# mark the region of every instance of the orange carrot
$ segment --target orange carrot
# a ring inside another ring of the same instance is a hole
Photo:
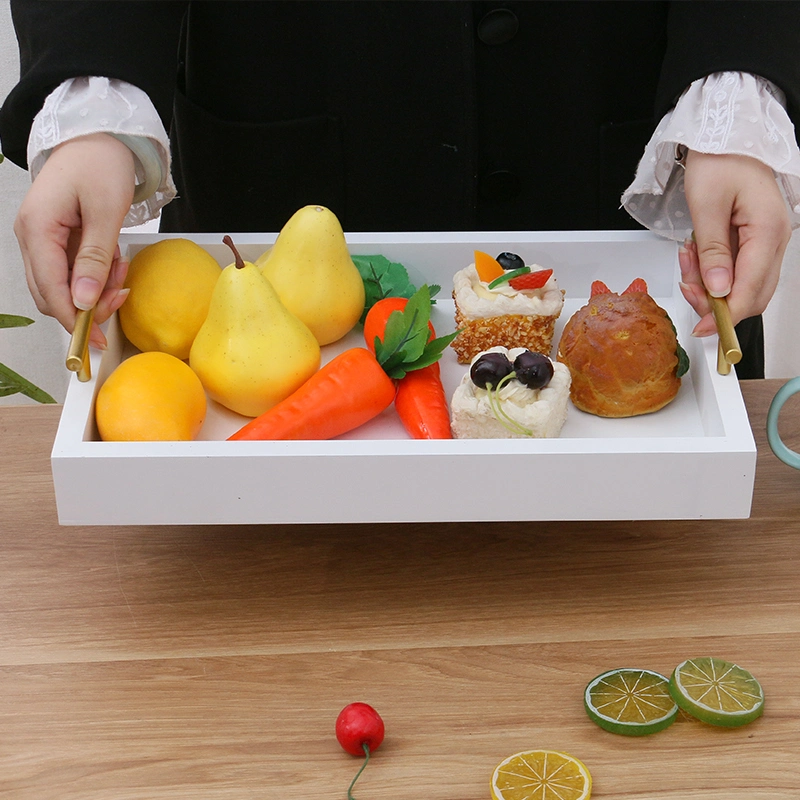
[[[290,396],[244,426],[231,436],[228,440],[322,440],[332,438],[356,428],[375,417],[392,404],[396,391],[395,382],[386,374],[373,353],[363,348],[351,348],[332,359]]]
[[[424,368],[410,372],[398,382],[397,393],[394,402],[397,412],[407,432],[415,439],[452,439],[449,408],[440,375],[439,362]]]
[[[449,408],[440,376],[439,362],[435,362],[426,367],[409,372],[397,382],[397,393],[394,402],[398,415],[408,434],[414,439],[452,439]],[[408,303],[407,298],[389,297],[375,303],[367,314],[364,324],[364,335],[368,347],[374,351],[376,337],[383,342],[386,324],[390,315],[395,311],[402,311]],[[429,321],[429,341],[435,338],[435,330]]]

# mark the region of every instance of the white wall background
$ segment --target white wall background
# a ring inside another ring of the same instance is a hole
[[[39,314],[28,292],[21,258],[13,230],[13,223],[17,210],[29,185],[28,174],[7,160],[0,164],[0,313],[21,314],[35,319],[35,324],[24,328],[0,329],[0,361],[48,392],[59,401],[63,400],[71,373],[67,372],[64,362],[69,337],[55,321]],[[767,343],[767,376],[781,378],[800,375],[800,316],[796,309],[800,296],[800,231],[793,239],[786,257],[781,281],[775,298],[765,316]],[[4,99],[18,80],[19,72],[17,46],[11,20],[8,0],[0,0],[0,100]],[[15,404],[34,402],[20,395],[0,399],[0,403]]]
[[[29,185],[28,174],[6,159],[0,166],[0,313],[19,314],[35,319],[35,323],[24,328],[0,329],[0,361],[49,393],[58,400],[63,400],[69,375],[63,365],[69,338],[58,323],[39,314],[28,292],[21,258],[12,227],[16,212]],[[9,0],[1,0],[0,5],[0,98],[4,99],[17,81],[19,74],[17,45],[11,22]],[[0,403],[15,404],[34,402],[20,395],[14,395],[0,399]]]

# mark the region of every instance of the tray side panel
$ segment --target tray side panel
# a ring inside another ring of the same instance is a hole
[[[63,458],[53,462],[59,519],[63,525],[124,524],[241,524],[592,520],[638,519],[747,518],[750,513],[756,455],[748,452],[694,454],[690,459],[683,453],[605,453],[529,455],[485,455],[321,456],[262,458],[247,455],[227,460],[222,470],[218,459],[179,456],[136,458]]]

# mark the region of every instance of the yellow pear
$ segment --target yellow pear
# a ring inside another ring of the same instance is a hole
[[[271,252],[272,246],[270,246],[260,255],[257,258],[254,262],[261,270],[264,264],[268,258]]]
[[[365,298],[363,281],[350,256],[342,228],[335,214],[324,206],[308,205],[298,210],[283,227],[273,247],[260,258],[263,273],[272,284],[284,305],[310,328],[322,346],[340,339],[354,327],[363,313]]]
[[[208,314],[191,347],[189,362],[210,397],[232,411],[248,417],[258,416],[291,394],[319,369],[320,361],[320,346],[308,327],[284,307],[274,289],[255,264],[243,260],[227,235],[224,240],[234,252],[235,261],[222,270],[212,295]]]

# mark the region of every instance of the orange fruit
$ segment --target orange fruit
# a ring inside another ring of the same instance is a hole
[[[207,315],[213,290],[221,273],[221,267],[213,257],[198,244],[183,238],[167,238],[147,246],[134,255],[129,265],[125,286],[130,289],[130,294],[118,312],[120,323],[126,338],[140,351],[161,351],[182,359],[188,359],[192,343]]]
[[[99,389],[96,402],[95,417],[101,439],[105,441],[190,441],[197,436],[205,419],[207,404],[205,392],[198,377],[186,363],[175,357],[161,352],[148,352],[135,355],[120,363]]]
[[[580,760],[566,753],[549,750],[533,750],[518,753],[507,758],[496,767],[492,776],[490,787],[492,800],[590,800],[592,781],[589,771]]]
[[[490,255],[485,252],[474,250],[475,267],[478,275],[481,281],[488,283],[503,275],[505,271],[498,261]]]

